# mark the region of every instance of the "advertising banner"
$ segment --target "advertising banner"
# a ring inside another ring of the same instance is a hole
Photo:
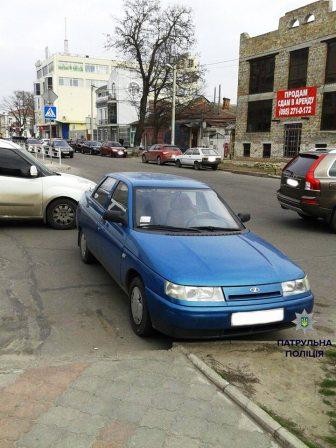
[[[275,114],[276,118],[300,117],[303,116],[311,116],[315,115],[316,111],[316,103],[317,89],[314,85],[309,87],[304,87],[295,89],[287,90],[281,90],[277,92],[277,96]]]

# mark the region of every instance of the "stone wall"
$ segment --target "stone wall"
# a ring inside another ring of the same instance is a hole
[[[240,43],[240,56],[238,89],[235,156],[243,156],[243,143],[251,143],[251,157],[262,157],[262,143],[272,143],[271,157],[282,157],[284,144],[284,124],[293,122],[302,124],[301,151],[314,147],[316,143],[326,143],[330,146],[336,146],[336,131],[320,131],[321,114],[323,93],[327,91],[336,91],[336,84],[325,85],[324,81],[327,52],[327,45],[324,40],[336,37],[336,12],[332,12],[332,3],[328,0],[320,0],[287,13],[280,18],[278,30],[255,37],[251,37],[246,33],[241,34]],[[247,133],[247,116],[248,102],[265,99],[273,99],[273,119],[275,115],[276,91],[283,89],[287,89],[290,51],[309,47],[309,53],[307,75],[307,86],[317,86],[317,106],[316,115],[308,119],[294,118],[281,119],[280,122],[272,121],[270,132]],[[269,54],[275,54],[274,91],[260,94],[249,95],[250,59],[263,56]],[[291,27],[296,20],[300,21],[299,26]],[[315,18],[311,23],[307,21],[312,14]]]

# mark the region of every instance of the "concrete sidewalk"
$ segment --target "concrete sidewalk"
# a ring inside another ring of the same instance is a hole
[[[154,351],[141,353],[133,357],[37,367],[22,371],[8,370],[0,372],[0,448],[64,448],[132,448],[187,448],[278,447],[276,443],[235,405],[231,402],[201,375],[182,354],[174,351]]]

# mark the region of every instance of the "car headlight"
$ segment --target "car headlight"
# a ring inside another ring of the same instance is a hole
[[[310,291],[310,287],[309,282],[307,276],[304,277],[304,278],[296,280],[284,282],[282,283],[282,287],[283,295],[285,296],[304,293]]]
[[[165,293],[170,297],[175,299],[189,301],[194,302],[206,301],[221,302],[225,300],[221,287],[205,287],[187,286],[179,285],[166,281],[165,284]]]

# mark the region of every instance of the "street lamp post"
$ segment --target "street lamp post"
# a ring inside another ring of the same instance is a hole
[[[96,87],[95,85],[91,85],[91,113],[90,122],[91,142],[93,139],[93,91]]]
[[[171,145],[175,145],[175,113],[176,93],[176,65],[166,64],[167,66],[173,70],[173,83],[172,102],[172,108],[171,127]]]

